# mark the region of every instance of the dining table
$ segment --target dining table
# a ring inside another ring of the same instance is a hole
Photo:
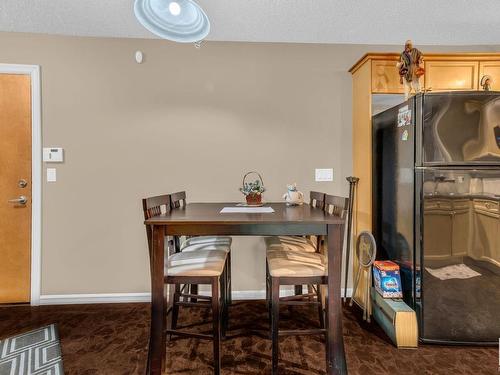
[[[147,372],[154,375],[161,374],[166,360],[165,314],[164,282],[167,270],[167,264],[165,260],[166,236],[189,236],[212,235],[245,236],[312,235],[325,236],[328,260],[327,265],[328,277],[326,305],[326,365],[327,375],[347,374],[347,368],[343,340],[342,325],[341,282],[342,260],[345,220],[325,212],[321,209],[305,204],[298,206],[289,206],[285,203],[266,203],[265,207],[271,207],[273,212],[236,212],[220,213],[226,207],[236,207],[238,203],[189,203],[181,208],[146,219],[145,225],[150,226],[152,231],[152,245],[150,253],[151,287],[152,291],[150,335]]]

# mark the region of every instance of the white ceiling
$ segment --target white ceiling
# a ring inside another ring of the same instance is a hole
[[[212,30],[207,40],[228,41],[290,42],[379,44],[401,44],[410,37],[418,44],[475,45],[500,44],[500,0],[484,0],[478,1],[462,0],[251,0],[197,0],[211,19]],[[89,36],[150,38],[155,37],[139,25],[133,14],[133,0],[0,0],[0,31],[10,31]]]

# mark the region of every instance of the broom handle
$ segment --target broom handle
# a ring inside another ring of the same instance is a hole
[[[344,297],[343,301],[346,302],[347,298],[347,289],[349,270],[349,261],[350,259],[352,230],[353,214],[353,203],[356,183],[360,180],[356,177],[351,176],[346,178],[350,185],[349,197],[348,216],[347,230],[346,249],[345,275],[344,290]],[[353,294],[351,298],[355,295]]]

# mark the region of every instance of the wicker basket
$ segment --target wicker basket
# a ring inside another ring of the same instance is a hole
[[[246,196],[246,201],[248,205],[258,205],[262,203],[262,193],[256,194],[258,193],[252,193],[247,195]],[[247,177],[252,174],[256,174],[259,178],[261,186],[264,187],[264,185],[262,177],[259,173],[255,171],[251,171],[246,173],[243,178],[242,185],[242,189],[244,189]]]

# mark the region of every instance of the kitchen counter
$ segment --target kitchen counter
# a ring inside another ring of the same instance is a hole
[[[498,195],[484,193],[482,194],[455,193],[451,194],[446,194],[438,193],[436,194],[428,193],[423,195],[425,199],[428,199],[434,198],[439,199],[482,199],[495,201],[500,203],[500,196]]]

